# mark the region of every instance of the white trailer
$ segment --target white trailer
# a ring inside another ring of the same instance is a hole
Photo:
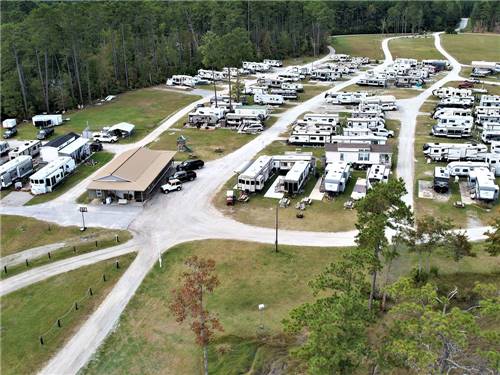
[[[482,107],[494,107],[499,108],[500,106],[500,95],[482,95],[480,99],[480,104],[478,104]]]
[[[23,155],[27,155],[33,157],[37,156],[40,152],[41,145],[41,141],[37,140],[27,140],[29,141],[25,141],[20,145],[16,147],[15,147],[10,151],[8,155],[10,160],[17,158],[19,156]]]
[[[284,177],[283,182],[285,192],[291,195],[299,193],[303,188],[312,170],[311,162],[303,161],[297,161]]]
[[[290,90],[295,90],[296,92],[300,92],[304,91],[304,89],[303,84],[299,83],[291,82],[284,82],[281,84],[281,88],[283,89]]]
[[[385,119],[383,118],[368,118],[360,117],[356,118],[350,117],[351,118],[347,118],[347,126],[348,128],[357,129],[371,129],[373,130],[383,128],[385,127]]]
[[[327,69],[316,69],[311,72],[311,80],[328,81],[334,81],[340,78],[341,78],[341,74],[337,72]]]
[[[14,118],[10,118],[2,121],[2,127],[5,129],[10,129],[16,127],[17,123],[17,120]]]
[[[450,138],[470,137],[474,121],[472,116],[444,116],[439,119],[437,124],[433,126],[431,131],[431,135],[438,136],[442,136]]]
[[[332,194],[339,194],[345,191],[347,185],[351,175],[351,167],[349,163],[343,162],[339,162],[335,163],[331,163],[327,164],[325,170],[325,174],[323,178],[324,189],[327,193]]]
[[[339,123],[339,114],[337,113],[308,113],[303,116],[303,120],[306,122],[311,123],[331,124],[335,125]]]
[[[222,108],[204,107],[198,107],[193,111],[188,114],[188,120],[189,124],[196,125],[203,124],[216,125],[220,120],[224,118],[224,111]]]
[[[23,155],[11,160],[0,166],[0,188],[6,188],[12,185],[16,181],[25,177],[33,172],[32,157],[27,155]]]
[[[263,155],[259,157],[238,176],[237,189],[249,192],[254,192],[262,190],[264,188],[265,184],[272,174],[272,167],[273,165],[271,156]]]
[[[447,168],[449,172],[452,177],[458,176],[467,177],[472,170],[479,168],[485,168],[489,170],[489,165],[485,162],[463,161],[456,161],[448,164]]]
[[[279,95],[275,95],[260,93],[255,93],[254,98],[254,102],[258,104],[275,105],[281,105],[285,102],[283,96]]]
[[[8,153],[10,150],[11,149],[9,143],[6,141],[0,141],[0,156],[1,156]]]
[[[376,144],[386,144],[387,140],[387,136],[375,136],[371,131],[365,135],[335,135],[330,137],[330,143],[355,143]]]
[[[332,136],[336,135],[336,126],[333,124],[306,124],[304,125],[302,124],[294,126],[288,141],[291,144],[302,145],[317,146],[321,146],[327,143],[330,143]]]
[[[480,161],[484,160],[485,154],[488,150],[486,145],[473,143],[426,143],[423,147],[423,151],[425,156],[435,161],[456,161],[461,160],[476,161]]]
[[[198,69],[198,76],[203,79],[210,81],[220,81],[224,79],[224,73],[220,71],[215,71],[202,69]]]
[[[277,155],[273,155],[272,159],[273,165],[273,169],[281,172],[288,171],[293,168],[293,165],[297,162],[301,161],[310,163],[312,167],[316,165],[316,159],[311,152],[288,151],[283,154]]]
[[[470,109],[458,108],[448,107],[444,107],[446,108],[439,108],[433,113],[432,118],[437,119],[448,116],[471,116],[472,114],[472,110]]]
[[[495,182],[495,178],[492,172],[485,168],[478,168],[469,172],[468,181],[470,187],[473,191],[470,198],[486,201],[497,201],[499,194],[499,186]]]
[[[500,154],[500,141],[492,141],[490,145],[490,153],[499,154]]]
[[[62,156],[52,161],[35,173],[30,177],[31,191],[32,194],[36,195],[48,193],[53,191],[55,186],[61,182],[70,174],[75,170],[76,166],[75,162],[72,157]]]
[[[438,108],[447,107],[469,108],[473,106],[474,104],[474,98],[472,97],[448,97],[440,100],[437,105]]]
[[[365,97],[362,102],[363,105],[371,105],[375,104],[379,106],[379,108],[383,111],[391,111],[396,110],[398,109],[395,96],[391,95],[381,95],[377,96]]]
[[[331,144],[325,144],[325,152],[326,162],[329,163],[342,161],[350,163],[354,167],[365,168],[375,164],[381,164],[391,166],[392,162],[392,146],[388,144],[383,145],[375,144],[353,143],[347,143]]]
[[[484,163],[485,161],[488,165],[491,172],[492,171],[493,172],[495,176],[500,176],[500,153],[486,153],[484,159]]]
[[[282,60],[269,59],[265,59],[264,58],[263,63],[273,67],[282,67],[283,65],[283,64]]]
[[[469,89],[463,89],[451,87],[440,87],[440,88],[433,90],[432,94],[437,97],[441,99],[451,97],[456,97],[460,98],[467,97],[471,97],[473,92]]]
[[[390,166],[385,165],[381,164],[374,164],[376,165],[371,165],[367,171],[366,177],[367,185],[368,190],[372,188],[376,184],[381,182],[383,183],[387,183],[389,179],[390,171]]]
[[[365,100],[369,95],[365,92],[326,92],[325,97],[326,103],[343,105],[358,104]]]
[[[379,118],[384,119],[385,117],[384,113],[380,110],[375,110],[371,109],[373,110],[354,110],[351,114],[351,118]]]
[[[173,75],[172,77],[167,80],[166,85],[169,86],[183,86],[194,87],[198,82],[200,80],[196,78],[198,77],[194,77],[187,75]]]
[[[496,142],[500,141],[500,129],[496,128],[488,128],[487,126],[483,126],[483,130],[481,134],[481,139],[483,142],[488,144],[493,142],[496,141]]]
[[[387,79],[386,78],[378,77],[366,77],[358,80],[356,83],[361,86],[385,87],[386,87],[387,83]]]
[[[499,128],[500,126],[500,112],[495,114],[494,113],[488,114],[480,114],[476,116],[476,122],[479,126],[483,126],[486,124],[498,124]]]
[[[55,126],[60,125],[64,122],[63,121],[62,115],[58,114],[52,114],[50,115],[36,115],[32,117],[32,122],[34,126],[41,127],[51,127]]]

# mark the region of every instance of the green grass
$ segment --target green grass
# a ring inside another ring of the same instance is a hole
[[[447,52],[457,59],[461,64],[471,64],[471,61],[483,60],[488,61],[499,61],[500,37],[498,34],[484,34],[464,33],[462,34],[446,34],[441,36],[442,43]]]
[[[105,104],[92,106],[80,111],[68,111],[63,117],[72,119],[55,129],[55,136],[64,134],[70,131],[81,133],[88,125],[92,131],[99,130],[103,127],[113,125],[120,122],[128,122],[136,125],[135,132],[130,138],[123,139],[119,142],[125,143],[134,142],[142,138],[158,126],[161,121],[183,107],[201,98],[202,97],[182,93],[155,89],[141,89],[120,94],[114,101]],[[24,123],[18,127],[17,139],[33,139],[38,131],[31,123]]]
[[[2,350],[1,362],[2,374],[9,375],[36,373],[76,330],[99,305],[134,258],[136,254],[130,254],[119,257],[120,269],[115,268],[115,258],[56,276],[14,292],[1,298],[2,308],[2,329],[0,339]],[[75,302],[87,295],[89,286],[93,291],[94,295],[85,299],[79,305],[79,309],[71,311],[62,321],[62,327],[53,326],[57,318],[61,317],[74,306]],[[40,335],[47,331],[52,325],[53,327],[49,334],[44,336],[45,346],[40,344]],[[106,274],[107,281],[103,283],[102,274]]]
[[[109,230],[95,235],[89,236],[86,240],[76,239],[70,239],[67,241],[68,245],[51,251],[50,259],[47,254],[35,259],[28,259],[29,263],[29,267],[26,266],[25,262],[11,266],[7,266],[7,273],[5,273],[5,269],[1,269],[0,278],[4,279],[26,271],[33,268],[38,267],[54,262],[91,252],[103,249],[125,243],[132,238],[131,232],[121,230],[113,231]],[[119,243],[115,240],[118,235]]]
[[[430,35],[429,37],[409,38],[399,38],[389,41],[389,48],[392,54],[393,58],[414,58],[418,60],[429,59],[444,59],[444,56],[439,53],[434,45],[434,38]]]
[[[299,94],[298,102],[303,102],[308,100],[320,94],[321,93],[331,89],[332,86],[330,85],[308,84],[304,84],[304,92]]]
[[[163,268],[156,266],[147,276],[122,316],[117,330],[111,334],[88,367],[84,370],[83,374],[120,374],[124,372],[131,374],[197,374],[201,372],[201,350],[195,345],[193,335],[187,325],[178,325],[169,311],[170,290],[179,284],[179,276],[184,269],[183,262],[189,255],[215,259],[217,273],[221,283],[213,295],[208,296],[208,309],[218,314],[224,329],[209,348],[210,374],[269,374],[269,365],[280,359],[288,360],[288,349],[297,342],[283,335],[281,322],[292,308],[313,299],[307,283],[331,262],[335,262],[346,249],[281,246],[278,254],[274,253],[273,245],[221,240],[210,240],[181,244],[171,249],[163,255]],[[475,280],[500,282],[499,272],[500,258],[488,256],[476,245],[476,257],[454,262],[447,254],[438,253],[432,259],[432,264],[440,266],[439,284],[467,286]],[[394,263],[391,279],[407,274],[417,262],[417,254],[404,252]],[[258,335],[260,319],[257,307],[261,303],[267,305],[262,317],[264,332],[263,336]]]
[[[382,60],[384,57],[381,44],[383,39],[388,36],[384,34],[366,34],[362,35],[355,35],[335,36],[330,39],[332,47],[334,48],[337,54],[347,54],[353,56],[357,56],[368,57],[375,60]]]
[[[82,164],[78,166],[74,173],[67,177],[63,182],[56,186],[54,191],[45,194],[37,195],[28,201],[25,205],[34,205],[50,201],[60,196],[66,192],[96,171],[101,168],[113,158],[114,154],[107,152],[98,152],[91,157],[97,164],[93,165]]]
[[[111,231],[101,228],[89,228],[82,234],[78,226],[61,226],[32,218],[20,216],[8,215],[1,215],[0,220],[1,234],[0,238],[1,252],[1,256],[5,256],[32,248],[55,243],[68,241],[72,243],[74,241],[78,242],[87,237],[102,235],[109,233],[117,233],[124,238],[129,235],[127,231]]]
[[[317,56],[307,56],[293,57],[287,58],[283,60],[283,65],[284,67],[288,66],[297,65],[303,65],[308,64],[320,59],[325,56],[326,56],[326,52]]]
[[[370,93],[374,95],[393,95],[397,99],[402,99],[411,98],[417,96],[423,92],[420,90],[409,88],[387,88],[367,86],[362,86],[355,84],[351,85],[346,87],[341,91],[350,92],[360,92],[362,91]]]

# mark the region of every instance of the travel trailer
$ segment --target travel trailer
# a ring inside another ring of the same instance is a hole
[[[296,125],[294,126],[288,141],[291,144],[301,145],[318,146],[326,145],[324,144],[330,142],[332,136],[336,135],[336,125],[332,124],[316,124],[312,123],[314,124]]]
[[[197,83],[198,85],[198,78],[187,75],[173,75],[172,77],[167,80],[166,85],[171,86],[183,86],[194,87]]]
[[[383,145],[358,143],[345,143],[331,144],[325,144],[325,151],[326,163],[330,163],[343,161],[350,163],[355,168],[365,168],[375,164],[381,164],[391,166],[392,160],[392,146],[388,144]]]
[[[372,188],[375,184],[380,182],[387,183],[389,179],[390,171],[390,166],[381,164],[374,164],[376,165],[371,165],[367,171],[366,177],[367,185],[368,190]]]
[[[476,106],[474,109],[476,116],[484,114],[493,114],[491,115],[499,114],[500,112],[500,107],[494,107],[480,106]]]
[[[293,82],[284,82],[281,84],[281,88],[287,90],[294,90],[297,92],[303,92],[304,90],[304,88],[302,84]]]
[[[444,193],[448,192],[449,188],[449,186],[450,174],[448,169],[443,167],[435,167],[434,173],[433,184],[433,188],[436,192],[440,193]]]
[[[347,118],[347,126],[348,128],[359,129],[370,129],[374,130],[375,129],[384,128],[385,126],[385,119],[383,118],[355,118],[349,117],[351,118]]]
[[[343,130],[343,136],[354,138],[357,137],[374,137],[374,136],[387,138],[395,136],[393,130],[388,130],[382,127],[376,128],[371,129],[371,128],[356,127],[352,128],[346,126]]]
[[[261,93],[255,93],[254,98],[254,102],[258,104],[275,105],[281,105],[285,102],[283,96],[279,95],[273,95]]]
[[[325,172],[323,179],[324,190],[329,194],[339,194],[345,191],[346,187],[351,175],[351,167],[349,163],[343,162],[336,163],[331,163],[326,165]]]
[[[472,95],[472,91],[468,89],[463,89],[451,87],[440,87],[440,88],[433,90],[432,94],[437,97],[441,99],[451,97],[471,97]]]
[[[447,167],[451,177],[460,176],[468,176],[471,170],[479,168],[485,168],[489,170],[488,164],[484,162],[464,161],[456,161],[448,164]]]
[[[423,147],[424,155],[434,161],[456,161],[460,160],[479,161],[484,160],[484,154],[488,151],[486,145],[473,143],[426,143]]]
[[[376,77],[367,77],[365,78],[360,78],[356,83],[361,86],[367,86],[382,87],[386,87],[387,83],[387,79],[386,78]]]
[[[198,107],[192,112],[188,113],[188,123],[192,125],[197,126],[202,124],[215,125],[222,119],[224,118],[224,111],[222,108],[204,107]]]
[[[339,120],[339,114],[337,113],[308,113],[303,116],[303,120],[306,122],[310,123],[333,124],[338,124]]]
[[[37,156],[40,153],[41,143],[39,140],[30,140],[24,142],[20,145],[16,147],[15,147],[10,151],[8,155],[10,160],[14,159],[21,155],[27,155],[33,157]]]
[[[62,115],[58,114],[53,114],[55,115],[36,115],[32,117],[32,122],[34,126],[39,127],[51,127],[55,126],[60,125],[63,123]]]
[[[448,107],[444,107],[446,108],[439,108],[434,112],[432,116],[434,119],[438,119],[442,117],[451,116],[471,116],[472,114],[472,110],[470,109],[458,108]]]
[[[286,82],[297,82],[305,78],[305,76],[298,72],[293,72],[295,71],[287,70],[289,71],[282,72],[277,75]]]
[[[198,77],[205,80],[212,81],[220,81],[224,80],[224,73],[220,71],[211,70],[199,69],[198,72]]]
[[[473,170],[469,172],[468,180],[469,186],[473,192],[471,194],[471,198],[480,200],[485,201],[497,201],[499,194],[499,186],[495,182],[495,178],[492,172],[485,168],[478,168]]]
[[[238,177],[237,189],[249,192],[256,192],[261,190],[264,188],[265,184],[272,174],[272,167],[273,165],[271,157],[266,155],[262,155],[249,165]]]
[[[343,105],[358,104],[365,100],[368,95],[366,92],[326,92],[325,97],[326,103]]]
[[[282,67],[283,65],[283,64],[282,60],[265,59],[264,58],[263,63],[273,67]]]
[[[12,118],[9,119],[6,119],[2,121],[2,127],[5,129],[11,129],[17,126],[17,120]]]
[[[351,114],[350,118],[379,118],[384,119],[385,117],[384,113],[380,110],[354,110]]]
[[[480,102],[479,106],[484,107],[494,107],[499,108],[500,106],[500,95],[482,95],[480,99]]]
[[[342,74],[326,69],[316,69],[311,72],[311,75],[310,80],[329,81],[334,81],[340,78]]]
[[[377,136],[372,134],[374,133],[370,133],[366,135],[335,135],[330,137],[330,143],[355,143],[376,144],[386,144],[387,140],[387,136]]]
[[[316,158],[314,157],[312,152],[288,151],[283,154],[273,155],[272,160],[273,165],[273,169],[282,173],[291,169],[295,163],[301,161],[310,163],[313,168],[316,163]]]
[[[499,113],[493,114],[480,114],[476,116],[476,122],[480,127],[485,125],[486,124],[498,124],[499,129],[500,127],[500,111]]]
[[[48,193],[53,191],[55,186],[61,182],[76,169],[75,161],[71,157],[65,156],[56,158],[39,170],[30,177],[31,191],[32,194],[36,195]]]
[[[296,194],[300,192],[303,188],[308,179],[312,169],[311,163],[304,161],[299,161],[294,163],[293,167],[288,171],[283,180],[284,188],[285,192],[290,195]]]
[[[6,188],[12,185],[14,182],[27,176],[33,172],[33,168],[32,157],[28,155],[23,155],[11,160],[0,166],[0,188]]]
[[[463,137],[469,137],[471,134],[473,124],[473,120],[472,116],[444,116],[439,119],[437,124],[433,126],[431,131],[431,135],[438,136],[442,136],[451,138],[456,137],[460,138]]]
[[[6,141],[0,141],[0,156],[1,156],[8,153],[10,150],[11,149],[9,143]]]
[[[491,129],[486,126],[484,126],[481,135],[481,139],[483,142],[488,144],[494,141],[500,141],[500,129],[496,128]]]
[[[363,105],[370,105],[374,104],[378,105],[381,110],[384,111],[390,111],[397,110],[396,98],[392,95],[381,95],[377,96],[365,97],[362,102]],[[361,109],[361,104],[360,107]]]
[[[277,89],[270,89],[269,93],[272,95],[280,95],[285,99],[290,100],[294,100],[298,99],[298,96],[296,91],[294,90],[287,90],[279,88],[275,88]]]
[[[495,176],[500,176],[500,153],[489,153],[485,154],[484,162],[488,164],[490,171],[492,171],[493,172]]]
[[[474,98],[468,97],[448,97],[440,100],[437,105],[438,108],[447,107],[471,108],[474,104]]]

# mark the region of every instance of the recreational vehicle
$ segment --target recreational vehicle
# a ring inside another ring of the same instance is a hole
[[[433,90],[432,94],[437,97],[441,99],[451,97],[457,97],[461,98],[466,97],[471,97],[472,95],[472,91],[468,89],[463,89],[451,87],[440,87],[440,88]]]
[[[311,74],[311,80],[328,81],[334,81],[341,77],[341,74],[333,71],[332,70],[322,69],[316,69],[318,70],[313,70]]]
[[[499,154],[500,154],[500,141],[492,141],[490,145],[490,153]]]
[[[331,124],[326,125],[324,124],[311,124],[309,125],[297,125],[293,127],[291,134],[288,140],[290,144],[302,145],[317,146],[321,146],[325,144],[330,142],[332,136],[336,135],[336,126]]]
[[[198,72],[198,76],[202,79],[210,81],[220,81],[224,80],[224,73],[220,71],[209,70],[199,69]]]
[[[10,146],[8,142],[6,141],[0,141],[0,156],[1,156],[8,153],[10,150]]]
[[[488,123],[493,124],[498,124],[498,127],[500,127],[500,111],[499,113],[493,114],[480,114],[476,116],[476,122],[479,126],[483,126]]]
[[[335,135],[330,137],[330,143],[353,143],[376,144],[380,144],[382,145],[387,143],[387,137],[383,136],[373,135],[373,133],[369,133],[365,135]]]
[[[254,192],[259,191],[263,189],[267,180],[271,177],[273,164],[271,156],[263,155],[259,157],[238,176],[237,189],[249,192]]]
[[[293,82],[284,82],[281,84],[281,88],[283,89],[290,90],[295,90],[296,92],[300,92],[304,91],[304,88],[302,84]]]
[[[343,162],[339,162],[335,163],[331,163],[326,165],[325,171],[325,175],[323,179],[324,189],[327,193],[332,194],[339,194],[345,191],[346,187],[351,175],[351,167],[349,163]]]
[[[263,63],[273,67],[282,67],[283,65],[282,60],[265,59],[264,58]]]
[[[326,92],[325,97],[326,103],[343,105],[358,104],[365,100],[368,95],[366,92]]]
[[[451,138],[456,137],[460,138],[463,137],[469,137],[471,134],[473,124],[473,120],[472,116],[444,116],[439,119],[437,124],[433,126],[431,131],[431,135],[438,136],[442,136]]]
[[[360,78],[356,83],[361,86],[367,86],[382,87],[386,87],[387,83],[387,79],[386,78],[374,77],[367,77],[365,78]]]
[[[391,166],[392,160],[392,146],[388,144],[383,145],[358,143],[345,143],[331,144],[325,144],[325,150],[326,162],[330,163],[342,161],[350,163],[355,168],[364,168],[376,164],[381,164]]]
[[[480,99],[480,104],[478,104],[482,107],[494,107],[499,108],[500,106],[500,95],[482,95]]]
[[[337,113],[308,113],[303,116],[303,119],[305,122],[327,124],[338,124],[339,120],[339,114]]]
[[[62,115],[56,114],[54,115],[36,115],[32,117],[32,122],[34,126],[39,127],[51,127],[55,126],[60,125],[63,123]]]
[[[193,87],[197,84],[198,80],[194,77],[187,75],[173,75],[172,77],[167,80],[166,85],[171,86],[184,86]]]
[[[474,103],[474,98],[468,97],[448,97],[440,100],[437,105],[438,108],[447,107],[451,107],[468,108],[472,107]]]
[[[288,172],[283,179],[284,189],[287,194],[291,195],[299,193],[303,188],[312,170],[311,164],[306,161],[297,161],[293,166]]]
[[[371,105],[375,104],[379,106],[379,108],[383,111],[390,111],[397,110],[396,98],[392,95],[381,95],[379,96],[365,97],[362,102],[363,105]],[[360,107],[361,109],[361,104]]]
[[[353,138],[358,137],[375,137],[373,136],[379,137],[388,138],[394,136],[394,132],[392,130],[388,130],[384,128],[376,128],[370,129],[372,128],[355,127],[353,128],[347,127],[343,129],[343,134],[344,136]]]
[[[357,129],[373,129],[371,130],[383,128],[385,127],[385,119],[383,118],[355,118],[349,117],[351,118],[347,118],[347,126],[348,128]]]
[[[385,118],[384,113],[380,110],[354,110],[351,114],[351,118],[380,118],[384,119]]]
[[[366,177],[367,185],[368,190],[372,188],[376,184],[380,182],[387,183],[389,179],[390,171],[390,166],[382,164],[374,164],[376,165],[371,165],[367,171]]]
[[[282,72],[278,74],[278,77],[282,78],[284,81],[291,82],[295,82],[299,81],[305,77],[299,73],[288,70],[289,71]]]
[[[27,155],[23,155],[11,160],[0,166],[0,188],[6,188],[12,185],[16,181],[25,177],[33,172],[32,157]]]
[[[10,129],[16,127],[17,124],[17,120],[12,118],[8,119],[6,119],[2,121],[2,127],[5,129]]]
[[[353,201],[357,201],[365,197],[366,195],[367,190],[367,186],[366,179],[362,178],[357,178],[356,182],[350,197]]]
[[[65,179],[68,175],[74,171],[76,167],[75,162],[71,157],[63,156],[53,160],[30,177],[31,190],[32,194],[36,195],[48,193],[53,191],[55,186]]]
[[[275,95],[260,93],[255,93],[254,98],[254,102],[258,104],[275,105],[281,105],[285,102],[283,96],[279,95]]]
[[[484,156],[487,151],[487,146],[482,144],[470,143],[426,143],[423,147],[423,151],[425,156],[435,161],[456,161],[461,160],[476,161],[480,161],[484,160]]]
[[[434,112],[432,118],[437,119],[448,116],[469,116],[473,115],[471,109],[457,108],[450,107],[447,107],[443,108],[439,108]]]
[[[21,155],[27,155],[33,157],[37,156],[40,153],[41,143],[39,140],[28,140],[30,141],[25,141],[20,145],[16,147],[15,147],[10,151],[8,155],[10,160],[14,159]]]
[[[485,168],[478,168],[469,172],[468,181],[469,185],[473,192],[471,195],[471,198],[485,201],[494,201],[498,199],[499,193],[499,186],[495,182],[495,178],[492,172]]]
[[[451,177],[460,176],[468,176],[471,170],[479,168],[484,168],[489,169],[488,164],[484,162],[464,161],[456,161],[448,164],[447,167]]]
[[[298,99],[298,96],[296,91],[294,90],[287,90],[279,88],[274,88],[276,89],[270,89],[270,94],[273,95],[280,95],[285,99],[290,100],[294,100]]]
[[[476,115],[487,114],[496,114],[500,113],[500,107],[492,107],[480,106],[476,106],[474,110],[474,111]]]
[[[500,154],[498,153],[488,153],[486,154],[485,155],[484,162],[485,162],[489,165],[489,169],[493,172],[495,176],[500,176]]]
[[[440,193],[444,193],[448,192],[449,188],[449,184],[450,174],[448,169],[443,167],[435,167],[434,173],[433,184],[433,188],[436,192]]]
[[[310,163],[313,168],[316,164],[316,158],[314,157],[312,152],[288,151],[283,154],[273,155],[272,159],[273,165],[273,169],[282,173],[288,171],[292,169],[295,163],[301,161]]]
[[[481,135],[481,139],[483,142],[488,144],[494,141],[500,141],[500,129],[489,129],[485,127],[482,132]]]
[[[222,108],[204,107],[198,107],[192,112],[188,113],[188,120],[189,124],[196,126],[203,124],[216,125],[220,120],[224,118],[224,111]]]

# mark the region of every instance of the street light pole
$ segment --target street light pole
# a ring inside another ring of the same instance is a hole
[[[85,212],[87,212],[87,207],[83,206],[79,207],[79,209],[81,213],[82,217],[82,227],[80,229],[81,231],[85,231],[86,229],[84,215]]]
[[[276,207],[275,228],[275,251],[277,254],[278,250],[278,223],[279,215],[278,217],[279,205],[279,200]]]

